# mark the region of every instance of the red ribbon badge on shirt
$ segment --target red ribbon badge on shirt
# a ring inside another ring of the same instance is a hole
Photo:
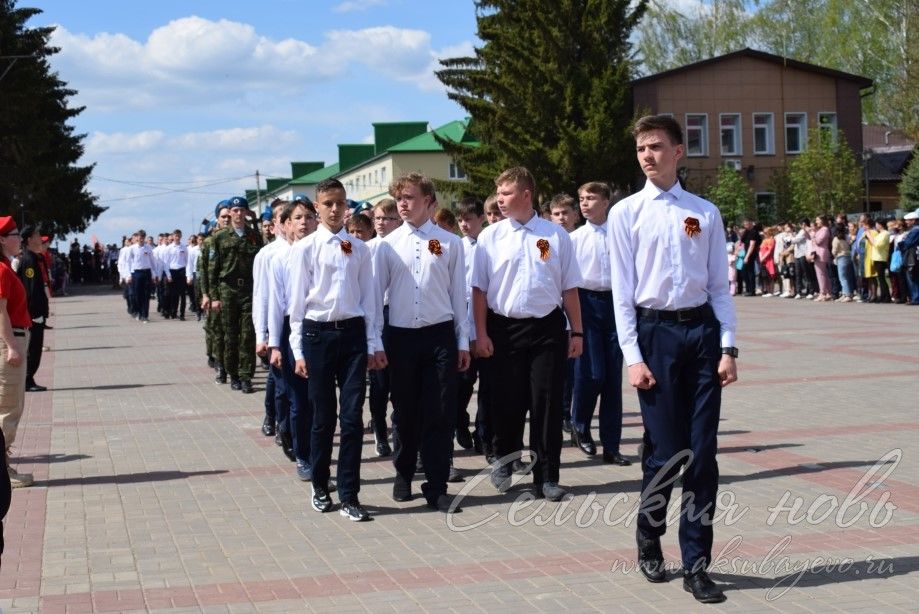
[[[684,229],[687,235],[692,238],[702,233],[699,220],[695,218],[691,217],[687,217],[684,221]]]
[[[350,255],[352,252],[352,246],[351,242],[347,240],[342,240],[340,245],[342,252],[346,255]]]
[[[441,256],[443,252],[439,240],[433,239],[428,242],[428,249],[431,254],[435,256]]]
[[[540,251],[540,259],[543,261],[548,261],[550,257],[550,244],[548,240],[544,239],[539,239],[536,244],[536,245]]]

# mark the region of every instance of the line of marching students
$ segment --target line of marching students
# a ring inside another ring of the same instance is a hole
[[[371,518],[360,501],[360,467],[368,377],[370,421],[377,456],[392,456],[395,469],[392,496],[395,501],[413,500],[413,476],[424,473],[420,491],[428,507],[450,514],[461,511],[447,495],[447,484],[464,480],[453,464],[453,442],[483,454],[493,467],[492,482],[501,493],[509,489],[512,472],[533,474],[532,495],[558,501],[568,494],[558,481],[563,429],[587,456],[598,454],[590,427],[598,399],[603,462],[629,466],[619,449],[622,424],[621,359],[612,318],[608,247],[604,229],[611,196],[607,184],[592,181],[579,191],[580,209],[587,223],[569,235],[579,208],[573,198],[552,200],[552,220],[572,219],[571,228],[533,214],[534,178],[524,169],[515,167],[496,180],[497,191],[484,203],[471,197],[459,203],[455,217],[438,208],[433,183],[419,173],[402,176],[391,185],[390,195],[367,210],[353,211],[338,180],[319,183],[314,203],[301,196],[291,201],[274,201],[266,224],[274,238],[258,251],[235,246],[237,269],[228,270],[215,262],[229,257],[220,245],[232,231],[221,218],[228,212],[226,200],[215,211],[218,227],[202,243],[197,272],[204,311],[213,319],[215,287],[245,289],[240,272],[251,271],[250,299],[252,344],[238,349],[268,364],[262,434],[273,437],[296,468],[297,477],[312,484],[311,508],[325,513],[334,507],[330,493],[336,490],[342,516],[358,521]],[[228,331],[208,326],[208,357],[220,383],[226,381]],[[334,482],[331,475],[332,440],[337,427],[341,437]],[[467,409],[478,380],[477,406],[471,421]],[[531,424],[527,447],[523,440],[527,415]],[[555,213],[564,206],[569,215]]]

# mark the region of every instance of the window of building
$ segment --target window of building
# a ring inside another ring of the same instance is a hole
[[[719,115],[720,129],[721,155],[742,155],[741,129],[741,118],[740,114],[734,113],[727,113]]]
[[[380,171],[381,175],[381,185],[385,186],[387,180],[386,178],[387,170],[384,166]]]
[[[772,113],[753,113],[754,133],[754,153],[760,155],[772,155],[775,153],[774,142],[774,118]]]
[[[837,114],[833,112],[822,112],[818,114],[818,126],[824,134],[829,135],[831,142],[835,144],[837,141],[838,128],[837,127]]]
[[[379,169],[378,169],[374,171],[374,182],[376,186],[380,186],[379,175]]]
[[[785,149],[786,153],[800,153],[806,149],[806,135],[807,122],[805,113],[785,113]]]
[[[458,163],[454,162],[449,163],[449,168],[448,175],[450,179],[457,180],[464,180],[466,177],[465,173]]]
[[[706,156],[708,153],[708,143],[707,114],[686,114],[686,150],[687,156]]]

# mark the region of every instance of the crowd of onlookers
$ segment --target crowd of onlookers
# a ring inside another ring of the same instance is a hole
[[[796,225],[790,222],[772,226],[764,226],[745,218],[743,225],[729,230],[727,252],[731,290],[736,295],[805,299],[820,302],[826,301],[919,304],[919,269],[916,265],[919,240],[919,210],[907,214],[901,219],[874,218],[869,214],[861,214],[856,221],[849,221],[845,214],[838,214],[834,220],[824,215],[813,220],[801,219]]]

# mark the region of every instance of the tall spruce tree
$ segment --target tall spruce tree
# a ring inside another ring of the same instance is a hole
[[[13,215],[18,223],[23,216],[27,223],[41,223],[43,231],[60,236],[82,231],[106,209],[96,204],[96,199],[86,188],[93,166],[76,166],[83,152],[82,141],[85,135],[75,134],[68,122],[83,111],[83,107],[69,108],[68,99],[76,93],[51,70],[48,58],[60,50],[47,44],[53,27],[27,28],[28,20],[42,11],[34,8],[16,8],[16,0],[0,0],[0,75],[4,75],[0,83],[0,214]]]
[[[446,142],[443,146],[456,157],[468,176],[470,192],[484,196],[494,190],[493,179],[507,166],[524,165],[536,176],[537,190],[543,197],[559,192],[573,193],[582,182],[602,180],[625,186],[634,175],[634,155],[629,133],[632,113],[629,83],[633,73],[629,36],[646,9],[647,0],[476,0],[478,35],[483,42],[472,57],[445,59],[437,76],[448,87],[448,96],[460,104],[470,115],[469,131],[482,143],[478,147]]]

